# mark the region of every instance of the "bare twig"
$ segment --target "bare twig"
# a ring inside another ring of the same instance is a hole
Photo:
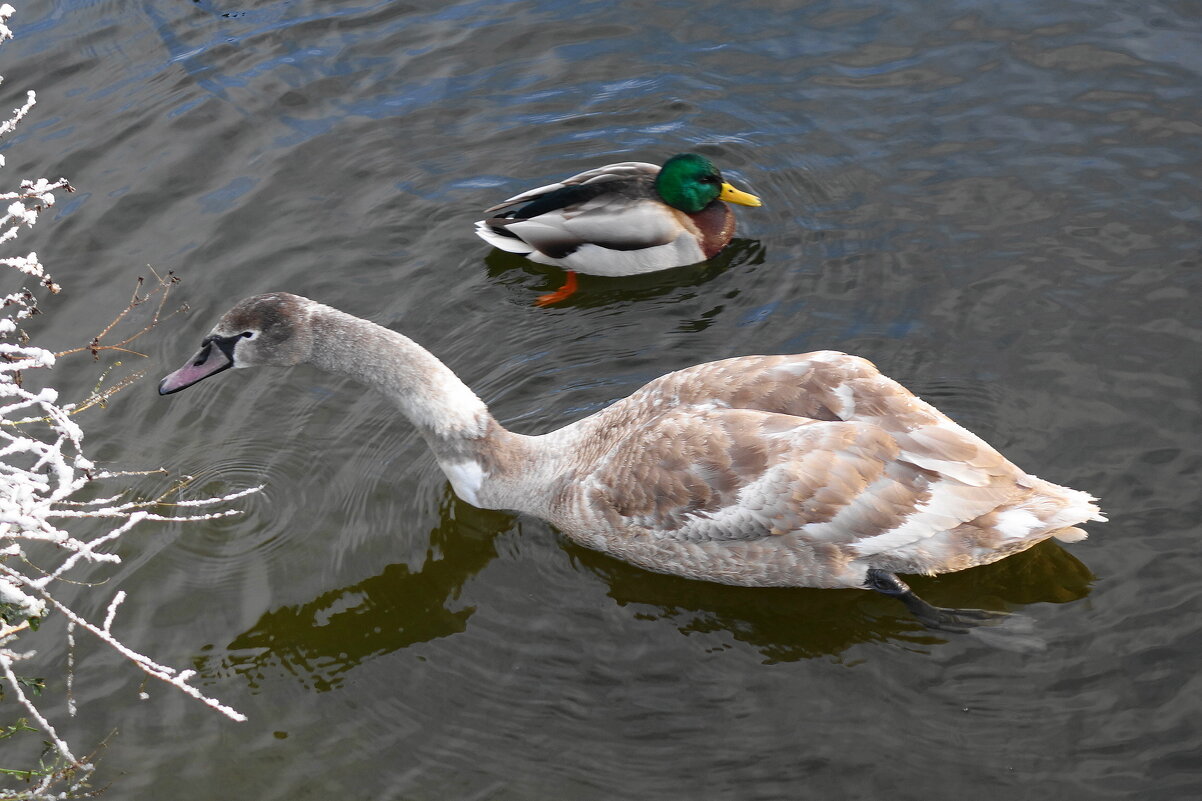
[[[87,351],[98,361],[101,351],[114,351],[145,358],[146,354],[126,347],[131,343],[153,329],[160,323],[188,310],[188,306],[183,304],[166,314],[163,313],[172,289],[180,280],[171,270],[164,277],[148,265],[156,284],[144,294],[139,293],[145,284],[145,277],[138,277],[128,305],[87,344],[54,353],[54,359]],[[88,396],[78,402],[61,404],[69,414],[74,415],[96,406],[104,407],[113,396],[145,377],[145,370],[136,370],[120,378],[110,386],[101,387],[111,370],[122,365],[117,361],[104,371]],[[150,319],[142,328],[126,336],[118,342],[108,343],[102,342],[128,315],[131,311],[153,299],[157,295],[159,299]],[[22,419],[1,419],[0,426],[20,426],[48,421],[46,417],[27,417]],[[0,349],[0,361],[16,363],[23,354]],[[32,297],[27,293],[16,299],[9,298],[6,304],[27,303],[36,311]],[[17,370],[13,377],[19,387],[22,383],[22,370]],[[27,365],[22,364],[21,368],[45,366],[41,364]]]
[[[139,294],[145,283],[145,277],[138,277],[130,299],[125,308],[87,344],[55,353],[55,357],[58,358],[86,351],[91,353],[94,359],[98,359],[100,351],[112,350],[145,357],[145,354],[126,348],[130,343],[147,333],[160,323],[180,313],[187,311],[188,307],[184,304],[165,315],[162,315],[172,289],[180,280],[171,270],[164,276],[160,276],[153,268],[147,265],[157,284],[145,294]],[[114,343],[103,343],[103,339],[136,308],[151,300],[155,295],[159,295],[158,303],[148,323],[139,330]]]

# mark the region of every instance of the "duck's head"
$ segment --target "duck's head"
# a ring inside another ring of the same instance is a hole
[[[741,205],[757,207],[762,205],[758,197],[742,191],[723,181],[721,174],[715,165],[705,157],[692,153],[676,155],[666,161],[661,168],[655,182],[656,191],[667,204],[687,213],[698,213],[716,199]]]
[[[264,365],[294,365],[306,361],[312,352],[313,336],[308,322],[313,302],[290,293],[272,293],[246,298],[225,313],[201,344],[200,350],[182,367],[163,378],[159,385],[159,394],[164,395],[174,393],[227,369]]]

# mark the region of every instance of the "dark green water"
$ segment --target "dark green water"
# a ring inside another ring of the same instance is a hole
[[[866,592],[734,589],[654,575],[575,547],[544,523],[458,502],[421,442],[385,400],[313,370],[234,372],[164,400],[147,381],[83,417],[92,454],[122,467],[164,467],[200,476],[198,492],[267,484],[241,517],[210,525],[141,527],[123,541],[124,565],[80,602],[98,620],[117,589],[131,593],[115,625],[120,637],[169,664],[196,666],[205,689],[251,717],[240,725],[154,685],[98,647],[82,646],[76,688],[81,714],[60,729],[82,752],[111,732],[98,775],[115,798],[191,801],[226,799],[857,799],[1178,799],[1202,796],[1202,635],[1199,249],[1202,190],[1202,4],[1191,2],[596,3],[582,2],[46,2],[21,7],[0,58],[5,108],[33,87],[40,102],[5,150],[8,177],[68,176],[79,190],[23,240],[67,289],[49,302],[40,341],[53,347],[84,342],[120,309],[146,264],[182,275],[177,297],[193,308],[142,340],[153,377],[175,368],[234,300],[259,291],[291,290],[407,332],[450,364],[514,430],[543,433],[600,407],[668,369],[741,354],[838,349],[866,356],[1038,476],[1097,494],[1112,520],[1069,549],[1049,543],[994,565],[915,584],[933,603],[1012,609],[1028,617],[1044,647],[1012,652],[973,636],[943,637],[923,630],[895,603]],[[549,310],[531,304],[562,275],[489,250],[470,230],[481,209],[520,190],[614,160],[658,160],[685,149],[705,153],[766,205],[738,211],[738,240],[711,264],[632,279],[586,279],[574,300]],[[88,391],[97,371],[83,359],[64,366],[56,382],[70,397]],[[61,693],[62,648],[48,638],[41,653],[52,712]]]

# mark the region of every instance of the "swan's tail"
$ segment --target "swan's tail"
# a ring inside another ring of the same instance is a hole
[[[1089,535],[1075,524],[1092,521],[1106,522],[1107,518],[1102,514],[1095,498],[1084,492],[1054,485],[1049,485],[1056,488],[1055,496],[1063,500],[1063,505],[1047,522],[1058,528],[1051,535],[1056,539],[1066,543],[1082,541]]]

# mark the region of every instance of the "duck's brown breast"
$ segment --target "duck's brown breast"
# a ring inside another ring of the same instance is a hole
[[[705,259],[711,258],[723,249],[732,239],[735,229],[735,217],[728,204],[716,199],[700,212],[686,215],[690,220],[695,228]]]

